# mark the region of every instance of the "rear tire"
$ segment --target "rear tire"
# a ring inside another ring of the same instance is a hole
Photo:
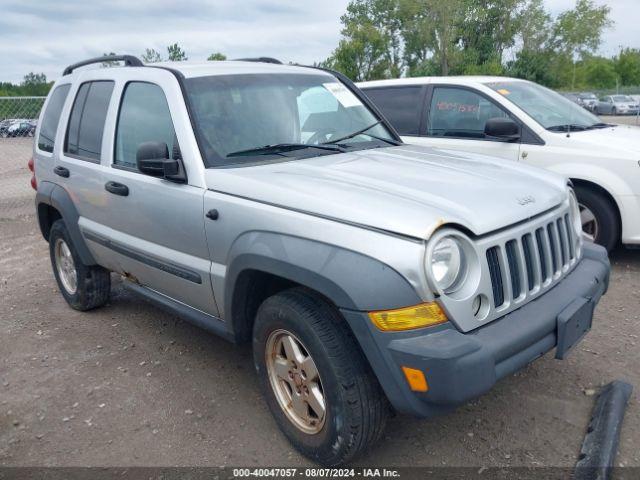
[[[616,208],[606,196],[596,190],[582,186],[576,186],[575,190],[581,212],[581,216],[583,223],[583,232],[591,238],[594,242],[603,246],[610,252],[617,246],[620,238],[620,227]]]
[[[390,411],[388,402],[344,319],[335,308],[320,297],[302,288],[294,288],[277,294],[265,300],[258,310],[253,332],[254,363],[262,390],[278,426],[297,450],[314,461],[326,466],[335,466],[345,463],[368,448],[380,438]],[[315,390],[322,393],[323,415],[317,416],[310,402],[307,418],[311,421],[306,427],[290,412],[296,408],[294,399],[301,378],[304,384],[308,372],[288,360],[286,348],[272,350],[274,337],[292,339],[304,359],[301,365],[307,365],[310,358],[317,373]],[[273,363],[276,356],[279,367],[284,365],[284,375],[274,375]],[[284,379],[289,367],[289,380]]]
[[[73,243],[63,220],[59,219],[53,223],[49,235],[50,254],[54,275],[61,293],[69,305],[76,310],[83,311],[89,310],[103,305],[108,301],[110,292],[110,272],[102,267],[84,265]]]

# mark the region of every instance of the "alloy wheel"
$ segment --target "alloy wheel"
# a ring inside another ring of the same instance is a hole
[[[265,352],[266,358],[267,373],[270,383],[279,405],[290,421],[301,431],[308,434],[317,434],[322,430],[326,417],[326,402],[321,380],[315,362],[304,345],[293,333],[280,329],[271,333],[268,338]]]

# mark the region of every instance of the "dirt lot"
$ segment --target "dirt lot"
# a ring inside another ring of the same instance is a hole
[[[293,450],[277,429],[257,389],[249,348],[231,345],[137,299],[115,284],[110,305],[93,312],[79,313],[68,308],[57,289],[51,271],[47,245],[40,235],[33,213],[33,196],[26,167],[30,146],[28,141],[0,140],[0,465],[95,466],[124,466],[179,465],[276,466],[309,464]],[[549,354],[523,371],[502,381],[491,393],[445,417],[426,421],[400,416],[390,420],[385,440],[366,456],[358,460],[357,464],[454,466],[572,466],[575,462],[595,397],[594,389],[617,378],[625,379],[636,386],[622,430],[618,464],[640,466],[640,251],[620,250],[611,257],[614,266],[610,290],[597,309],[593,330],[567,361],[558,362]]]

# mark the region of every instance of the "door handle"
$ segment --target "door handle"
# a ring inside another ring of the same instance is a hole
[[[111,181],[108,181],[105,185],[105,189],[109,192],[116,195],[123,196],[128,196],[129,190],[127,186],[123,184]]]
[[[70,172],[67,168],[60,166],[56,166],[53,170],[53,172],[57,175],[61,177],[67,178],[70,176]]]

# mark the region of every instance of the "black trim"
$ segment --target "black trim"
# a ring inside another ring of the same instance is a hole
[[[169,297],[147,287],[126,280],[122,283],[125,287],[138,294],[153,304],[159,307],[177,315],[192,324],[217,335],[231,342],[235,343],[235,337],[229,330],[228,324],[218,317],[208,314]]]
[[[202,284],[202,280],[199,274],[189,269],[162,261],[148,255],[129,248],[105,238],[89,232],[84,232],[85,238],[111,250],[152,267],[194,283]]]
[[[76,69],[85,66],[93,64],[116,61],[120,61],[124,62],[124,65],[128,67],[143,67],[144,65],[141,60],[134,56],[130,55],[108,55],[100,57],[96,57],[79,62],[66,67],[63,72],[63,76],[69,75]]]
[[[262,63],[266,63],[277,64],[282,65],[283,63],[279,60],[272,57],[256,57],[254,58],[241,58],[231,60],[234,61],[255,62]]]

